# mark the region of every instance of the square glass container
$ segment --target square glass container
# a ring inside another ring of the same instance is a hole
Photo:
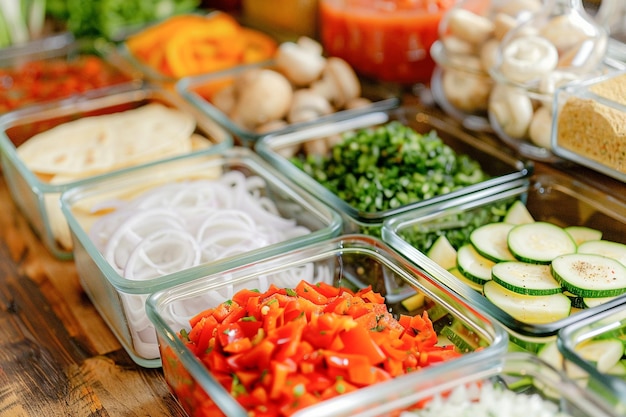
[[[385,111],[397,107],[400,103],[399,92],[389,87],[359,79],[361,86],[360,97],[370,100],[369,104],[350,109],[340,110],[325,116],[321,116],[314,120],[294,123],[280,123],[273,128],[256,131],[240,124],[211,102],[210,97],[220,90],[233,84],[234,80],[256,68],[273,69],[273,60],[261,63],[250,65],[244,65],[220,72],[182,78],[176,85],[177,91],[190,102],[202,111],[219,122],[237,138],[245,144],[253,145],[262,137],[268,134],[276,134],[298,130],[314,125],[339,119],[345,119],[365,113],[376,111]],[[316,105],[311,104],[314,109]]]
[[[68,221],[74,243],[74,259],[81,284],[97,309],[135,362],[146,367],[157,367],[161,365],[154,328],[145,313],[144,303],[149,294],[204,275],[248,263],[254,263],[266,257],[338,235],[342,227],[339,215],[306,194],[299,191],[285,178],[249,149],[232,147],[220,153],[188,155],[182,159],[162,162],[72,188],[63,194],[61,200],[63,213]]]
[[[588,308],[572,308],[572,314],[565,318],[541,324],[533,324],[518,320],[494,304],[481,294],[481,288],[472,286],[430,259],[426,254],[438,235],[445,234],[451,242],[456,239],[455,248],[469,242],[469,233],[480,225],[503,220],[506,208],[518,200],[523,202],[535,221],[549,222],[561,227],[583,226],[602,231],[602,239],[626,243],[626,204],[608,195],[557,171],[550,169],[535,173],[530,180],[530,184],[499,191],[478,193],[450,203],[438,211],[417,210],[389,219],[383,226],[383,240],[410,260],[420,265],[428,271],[439,271],[438,277],[442,277],[444,284],[469,301],[477,308],[493,316],[506,327],[512,341],[524,349],[535,352],[548,341],[553,341],[561,328],[594,315],[603,308],[602,304]],[[487,214],[497,213],[497,218]],[[406,289],[398,288],[400,294]]]
[[[401,314],[412,315],[421,314],[426,308],[443,345],[451,343],[444,336],[446,326],[452,323],[462,326],[480,340],[481,349],[468,348],[461,356],[357,390],[356,394],[336,397],[333,403],[353,412],[355,405],[384,401],[389,392],[402,392],[415,381],[422,381],[421,372],[430,369],[455,369],[465,363],[480,364],[487,368],[500,364],[507,345],[507,337],[502,328],[489,317],[478,314],[473,307],[459,299],[438,283],[436,279],[413,266],[378,239],[364,235],[345,235],[265,259],[256,263],[218,273],[151,295],[146,304],[148,315],[156,327],[163,359],[164,375],[171,389],[191,417],[201,412],[189,402],[195,394],[197,399],[214,401],[227,416],[247,416],[246,412],[182,342],[178,335],[181,329],[189,329],[188,319],[207,308],[220,304],[241,289],[258,289],[263,292],[272,283],[281,288],[294,288],[302,279],[312,284],[323,283],[355,289],[369,286],[384,297],[388,295],[383,281],[390,279],[403,281],[424,295],[427,303],[409,312],[401,304],[385,301],[394,316]],[[333,406],[313,415],[338,416],[352,414],[335,412]],[[310,415],[304,408],[300,413]]]
[[[580,374],[576,370],[581,370],[588,379],[586,386],[598,393],[624,415],[626,411],[626,373],[622,372],[626,369],[626,356],[623,352],[626,345],[626,296],[615,300],[603,311],[565,327],[558,332],[557,345],[565,360],[564,366],[568,369],[574,365],[574,374]],[[616,361],[616,354],[612,348],[616,342],[622,342],[622,357],[615,369],[608,368],[607,361]],[[603,343],[609,340],[608,344],[598,345],[605,354],[598,356],[601,352],[591,353],[590,342],[599,342]]]
[[[298,417],[310,417],[322,415],[364,417],[392,416],[409,409],[401,416],[406,417],[429,415],[473,415],[469,396],[483,394],[479,401],[474,396],[475,404],[479,403],[483,405],[473,410],[483,416],[484,410],[490,410],[495,415],[518,415],[514,412],[506,410],[514,404],[530,415],[538,415],[572,417],[617,417],[614,411],[598,398],[578,386],[571,380],[534,355],[522,352],[507,353],[500,364],[474,362],[455,367],[444,365],[436,368],[424,369],[419,378],[393,390],[391,386],[379,387],[376,393],[366,397],[365,391],[347,395],[339,401],[332,400],[319,406],[310,407],[302,412]],[[436,414],[437,407],[428,408],[428,402],[456,404],[446,409],[453,414],[442,411]],[[425,409],[429,411],[425,414],[420,414]]]
[[[0,49],[0,110],[0,114],[34,104],[53,101],[122,84],[139,85],[141,74],[125,61],[117,58],[110,50],[105,42],[95,42],[84,40],[76,40],[70,32],[61,32],[23,44]]]
[[[272,35],[241,23],[238,17],[221,10],[212,9],[207,12],[182,13],[173,15],[147,25],[131,33],[122,41],[117,44],[117,54],[141,73],[150,82],[172,86],[183,77],[206,73],[212,73],[234,67],[269,60],[274,54],[279,43]]]
[[[626,108],[626,71],[613,71],[598,77],[593,77],[579,83],[571,83],[557,89],[553,104],[555,115],[553,121],[551,143],[555,154],[566,159],[622,181],[626,182]]]
[[[59,125],[72,121],[78,121],[89,116],[108,115],[153,104],[158,104],[181,111],[192,116],[195,121],[195,132],[201,140],[194,142],[191,152],[206,153],[216,153],[233,145],[233,137],[212,120],[201,114],[178,96],[161,88],[148,86],[134,87],[121,86],[102,90],[78,97],[32,106],[4,114],[0,118],[0,144],[3,172],[13,199],[52,254],[61,259],[71,259],[72,245],[68,227],[59,207],[59,196],[67,189],[110,175],[110,173],[96,173],[90,176],[78,178],[69,178],[52,181],[31,169],[19,155],[19,147],[37,134],[48,131]],[[151,157],[153,159],[176,159],[182,155],[178,152]],[[137,160],[135,166],[120,167],[118,171],[125,171],[144,164],[151,164],[151,160]],[[95,145],[96,158],[102,156]],[[183,150],[183,154],[190,152]]]
[[[347,233],[379,234],[383,223],[389,217],[417,209],[436,211],[441,204],[479,192],[526,179],[533,171],[533,163],[520,160],[485,141],[479,139],[463,130],[448,123],[413,106],[402,106],[391,110],[373,112],[348,119],[332,122],[293,132],[273,134],[263,137],[255,148],[259,154],[300,185],[325,203],[339,211],[344,218],[344,226]],[[294,153],[294,148],[307,157],[318,155],[328,156],[331,151],[317,145],[320,138],[330,138],[367,128],[375,128],[395,121],[409,127],[419,134],[426,135],[434,131],[440,139],[458,155],[464,155],[479,163],[485,173],[489,176],[486,180],[458,188],[453,191],[384,210],[366,211],[356,208],[299,168],[289,159]]]

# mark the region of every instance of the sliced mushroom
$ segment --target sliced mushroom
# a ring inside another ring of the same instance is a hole
[[[311,89],[298,89],[293,95],[292,104],[287,116],[288,123],[299,123],[311,121],[325,115],[331,114],[334,109],[325,97],[321,96]]]
[[[297,43],[291,42],[283,42],[278,49],[275,58],[277,68],[297,87],[307,86],[320,77],[326,64],[326,59],[322,54],[322,48],[317,42],[309,38],[304,37],[299,39]],[[315,48],[315,43],[319,46]]]
[[[476,57],[467,57],[472,59],[473,65],[476,72],[474,73],[468,71],[451,68],[446,69],[442,75],[442,87],[444,95],[451,105],[461,110],[468,112],[473,112],[487,110],[488,105],[488,101],[492,83],[490,77],[477,73],[480,67],[480,63]]]
[[[448,17],[448,27],[451,33],[461,39],[475,45],[479,45],[492,36],[494,29],[494,24],[489,18],[482,16],[465,9],[459,8],[450,10]]]
[[[553,116],[550,107],[546,106],[541,106],[534,113],[528,132],[530,140],[536,145],[547,149],[551,149],[552,121]]]
[[[347,102],[360,96],[361,92],[361,87],[360,82],[353,68],[344,60],[338,57],[330,57],[327,60],[321,79],[316,81],[311,85],[311,89],[325,98],[334,106],[336,110],[343,108]]]
[[[557,49],[551,42],[544,38],[539,36],[523,36],[514,39],[509,43],[502,46],[502,61],[500,66],[500,70],[507,79],[514,82],[525,82],[542,76],[552,71],[557,67],[559,56]]]
[[[489,112],[496,120],[500,128],[506,135],[516,139],[526,138],[528,131],[534,112],[532,100],[521,89],[500,84],[493,88],[489,104]]]
[[[281,74],[273,70],[257,68],[247,71],[244,77],[236,83],[237,93],[237,101],[230,115],[233,120],[249,129],[255,129],[259,126],[285,117],[291,105],[293,92],[290,82]]]

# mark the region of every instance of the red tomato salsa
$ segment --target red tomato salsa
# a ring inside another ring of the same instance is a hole
[[[200,313],[190,320],[191,330],[180,332],[179,337],[202,362],[221,385],[253,416],[289,416],[298,410],[324,400],[462,355],[453,345],[438,345],[438,337],[427,312],[414,316],[402,315],[397,319],[389,312],[382,296],[368,287],[355,291],[322,283],[312,285],[302,280],[293,290],[272,286],[264,293],[252,290],[241,290],[230,300]],[[223,415],[215,403],[190,378],[173,357],[171,350],[163,349],[163,366],[173,390],[191,416],[216,416]]]
[[[58,99],[104,87],[130,81],[130,77],[126,74],[110,65],[98,56],[85,54],[71,59],[55,58],[29,61],[14,67],[0,68],[0,114],[31,104]]]
[[[435,65],[430,55],[430,48],[438,37],[438,26],[443,14],[455,4],[454,0],[417,1],[411,0],[375,1],[371,0],[321,0],[320,5],[320,36],[326,52],[330,56],[337,56],[346,60],[361,75],[379,80],[408,84],[429,81]]]

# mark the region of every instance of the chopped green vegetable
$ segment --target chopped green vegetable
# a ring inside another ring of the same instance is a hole
[[[349,204],[362,212],[375,212],[384,211],[452,192],[460,188],[486,180],[488,176],[482,169],[478,162],[465,155],[458,154],[441,139],[434,130],[426,134],[421,134],[397,121],[393,121],[381,126],[372,127],[344,133],[342,141],[333,147],[329,156],[312,155],[293,158],[293,163]]]

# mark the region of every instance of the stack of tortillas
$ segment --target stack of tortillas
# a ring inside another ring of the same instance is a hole
[[[62,124],[32,137],[17,149],[18,156],[35,173],[52,183],[58,184],[111,171],[118,169],[191,151],[196,146],[193,142],[201,140],[194,133],[196,126],[195,118],[185,112],[156,103],[152,103],[132,110],[98,116],[86,117]]]
[[[27,167],[41,179],[52,184],[64,184],[77,180],[135,165],[167,158],[210,146],[212,142],[207,138],[196,133],[196,121],[193,116],[180,110],[157,103],[151,103],[135,109],[103,115],[86,117],[62,124],[34,136],[17,148],[17,153]],[[72,242],[69,228],[59,204],[60,193],[46,193],[45,197],[48,220],[52,232],[57,242],[66,249],[72,249]]]

